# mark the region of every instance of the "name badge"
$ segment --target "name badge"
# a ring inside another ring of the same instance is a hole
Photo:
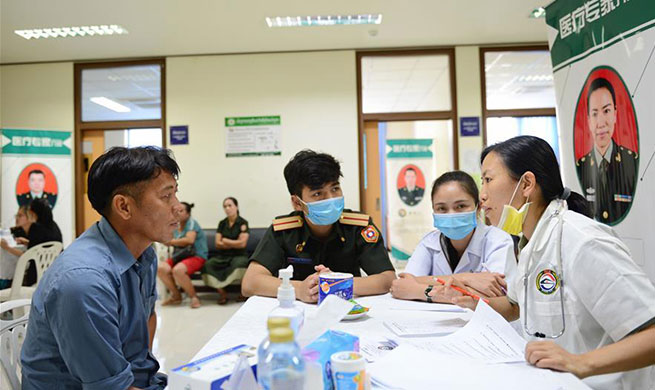
[[[313,259],[309,258],[291,257],[287,257],[287,263],[290,264],[313,264]]]

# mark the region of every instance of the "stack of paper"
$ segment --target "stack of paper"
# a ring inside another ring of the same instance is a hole
[[[415,337],[440,336],[450,334],[459,330],[466,324],[465,320],[458,316],[455,316],[451,318],[443,318],[419,321],[413,320],[394,320],[384,321],[384,325],[398,336],[403,337]]]

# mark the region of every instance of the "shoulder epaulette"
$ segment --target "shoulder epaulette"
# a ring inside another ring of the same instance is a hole
[[[301,216],[291,216],[289,217],[281,217],[273,219],[273,231],[281,231],[300,227],[304,224]]]
[[[343,212],[341,216],[339,221],[343,224],[347,225],[364,226],[369,225],[369,221],[370,217],[366,214],[355,213],[349,212]]]

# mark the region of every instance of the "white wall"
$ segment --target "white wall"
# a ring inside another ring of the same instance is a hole
[[[189,125],[189,145],[170,146],[182,170],[179,182],[179,199],[195,203],[193,215],[204,228],[213,228],[224,215],[221,204],[226,195],[238,198],[242,215],[254,227],[267,227],[275,216],[288,213],[291,209],[289,197],[282,171],[289,159],[302,148],[309,148],[332,154],[341,162],[344,176],[342,182],[347,208],[359,209],[356,67],[354,51],[321,52],[212,56],[168,58],[166,64],[167,106],[167,126]],[[225,158],[225,117],[280,115],[282,125],[281,140],[282,156]]]
[[[479,50],[479,46],[461,46],[455,48],[457,96],[458,119],[457,117],[458,134],[461,130],[459,127],[459,117],[479,117],[481,128],[480,136],[471,136],[463,137],[459,136],[458,140],[459,150],[459,169],[471,174],[476,180],[479,184],[480,170],[479,160],[483,145],[482,130],[484,123],[482,123],[481,88],[480,73]]]
[[[0,127],[5,128],[23,129],[54,130],[74,132],[74,69],[72,62],[59,63],[23,65],[5,65],[0,67],[1,86],[0,91]],[[75,188],[70,188],[71,197],[70,205],[59,205],[68,208],[73,222],[70,229],[61,228],[65,244],[70,243],[74,233],[75,209],[74,204]],[[71,177],[74,177],[74,166],[71,162]],[[71,160],[74,155],[74,143],[72,143]],[[2,186],[16,184],[2,182]],[[2,216],[4,222],[7,217]],[[65,212],[63,207],[61,212]]]

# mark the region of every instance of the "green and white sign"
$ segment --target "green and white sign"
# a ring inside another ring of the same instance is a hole
[[[281,146],[280,142],[281,128],[281,120],[280,116],[253,116],[249,117],[225,117],[226,157],[262,156],[269,155],[281,155]]]
[[[557,117],[560,134],[561,166],[564,184],[583,196],[590,204],[596,220],[611,226],[627,245],[635,262],[644,269],[651,279],[655,281],[655,258],[646,255],[655,253],[655,242],[652,238],[652,222],[655,218],[655,209],[652,205],[655,191],[655,161],[648,166],[655,153],[655,63],[655,3],[651,0],[557,0],[546,7],[546,17],[557,102]]]
[[[60,228],[65,246],[73,241],[74,178],[71,154],[73,142],[71,131],[34,130],[30,129],[0,129],[0,136],[2,153],[0,168],[1,210],[0,214],[2,226],[14,226],[14,216],[20,206],[27,205],[35,199],[45,199],[52,209],[54,219]]]
[[[386,140],[386,188],[388,207],[387,218],[391,255],[394,259],[402,261],[408,260],[411,254],[418,244],[421,238],[430,230],[431,222],[431,203],[429,185],[434,181],[436,173],[436,144],[434,138],[409,138],[415,135],[413,129],[391,130],[392,136],[404,138],[392,138]]]
[[[71,132],[58,131],[36,130],[2,129],[2,154],[29,154],[52,155],[71,155]]]
[[[433,158],[433,139],[389,139],[387,142],[387,158]]]

